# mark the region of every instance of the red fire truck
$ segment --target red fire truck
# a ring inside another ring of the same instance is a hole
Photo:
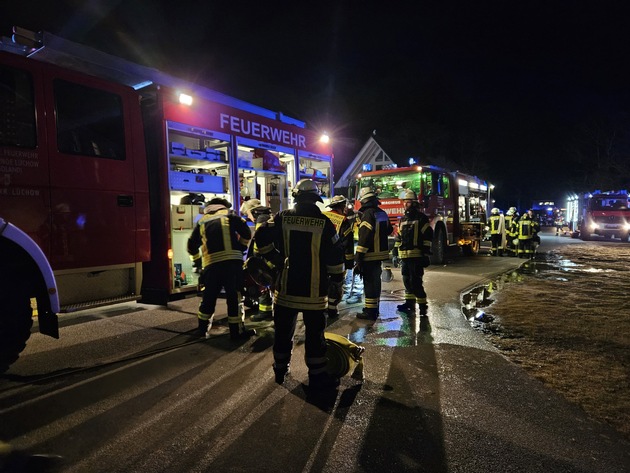
[[[607,239],[616,238],[626,241],[630,241],[630,196],[626,190],[601,191],[597,190],[580,195],[573,194],[568,198],[566,210],[567,214],[566,219],[574,237],[578,237],[585,241],[591,240],[595,236],[600,236]]]
[[[49,34],[14,29],[14,36],[0,41],[0,270],[0,371],[4,371],[22,350],[30,334],[33,310],[38,314],[40,332],[58,338],[57,312],[132,299],[165,305],[171,299],[196,293],[198,278],[186,249],[186,241],[202,211],[200,203],[218,195],[230,199],[236,211],[246,197],[257,198],[276,211],[290,206],[290,187],[302,177],[312,177],[327,198],[332,192],[332,156],[330,144],[321,141],[303,122]]]
[[[404,213],[404,207],[401,195],[407,188],[416,192],[422,209],[429,216],[434,233],[432,264],[445,264],[447,247],[461,247],[465,255],[474,255],[479,251],[480,243],[483,238],[487,215],[490,189],[486,182],[476,177],[430,165],[426,166],[414,166],[359,173],[350,189],[351,199],[356,197],[361,187],[371,187],[377,192],[381,203],[380,206],[389,216],[396,233],[399,219]],[[361,204],[357,201],[354,206],[358,210]]]

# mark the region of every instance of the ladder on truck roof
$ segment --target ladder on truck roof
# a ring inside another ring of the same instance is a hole
[[[34,32],[14,25],[12,38],[4,37],[0,38],[0,50],[22,55],[31,58],[129,86],[137,90],[155,84],[188,91],[198,96],[214,102],[300,127],[305,129],[305,122],[287,116],[280,112],[275,112],[221,93],[167,74],[156,69],[145,66],[108,54],[85,45],[73,42],[44,31]]]

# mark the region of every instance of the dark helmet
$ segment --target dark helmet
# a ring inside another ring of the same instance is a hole
[[[315,182],[311,179],[302,179],[298,181],[292,192],[292,195],[296,202],[314,202],[318,201],[323,203],[323,200],[320,195],[319,190]]]
[[[337,195],[332,198],[330,202],[327,206],[331,208],[333,208],[339,206],[345,206],[348,202],[346,197],[342,195]]]
[[[232,206],[230,202],[224,198],[219,197],[215,197],[206,203],[207,206],[212,205],[221,205],[228,209]]]

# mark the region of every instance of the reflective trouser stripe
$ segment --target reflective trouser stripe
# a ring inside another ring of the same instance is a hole
[[[368,309],[373,309],[378,310],[379,304],[379,298],[370,298],[366,297],[365,300],[365,308]]]

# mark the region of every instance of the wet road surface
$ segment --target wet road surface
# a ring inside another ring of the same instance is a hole
[[[143,306],[127,306],[65,316],[60,341],[34,334],[24,355],[0,381],[0,437],[21,448],[63,454],[67,472],[179,472],[208,471],[369,472],[373,471],[454,472],[619,472],[630,471],[630,446],[611,429],[587,419],[584,413],[547,389],[497,352],[462,316],[460,295],[521,264],[516,258],[457,258],[446,267],[431,267],[425,277],[430,309],[428,318],[409,317],[394,311],[403,294],[399,270],[392,270],[394,280],[384,284],[380,319],[372,323],[356,319],[352,314],[362,306],[341,306],[341,317],[328,328],[365,346],[365,382],[345,377],[338,391],[330,396],[313,396],[304,384],[307,375],[303,360],[303,329],[299,326],[290,379],[282,387],[273,383],[271,344],[274,336],[270,322],[255,323],[261,336],[237,346],[228,340],[226,321],[219,320],[209,341],[193,337],[198,300],[192,299],[172,303],[168,309]]]

